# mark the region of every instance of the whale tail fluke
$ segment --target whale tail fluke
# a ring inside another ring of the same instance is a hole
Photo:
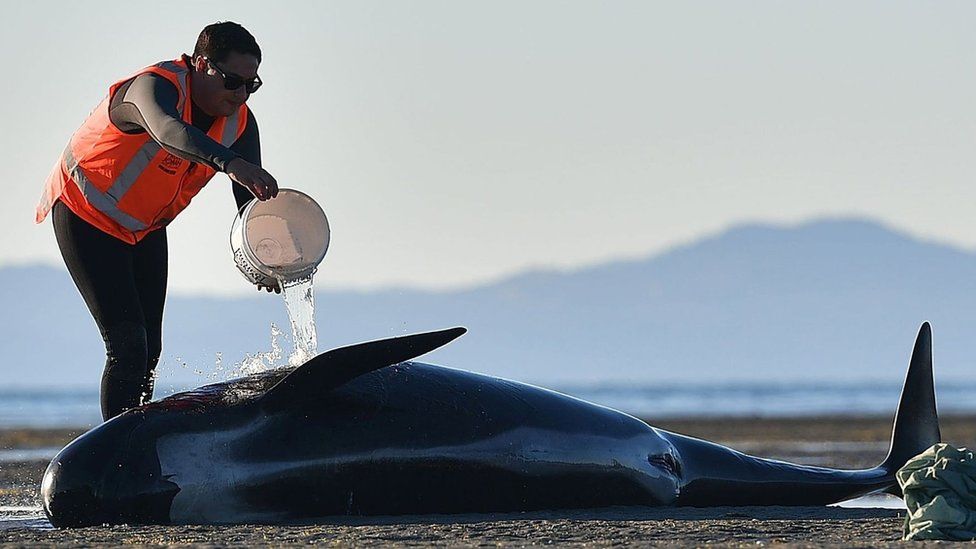
[[[711,443],[672,433],[664,433],[683,459],[685,474],[676,504],[695,506],[738,505],[821,505],[839,502],[873,492],[885,491],[902,497],[894,475],[908,460],[941,440],[935,397],[932,367],[931,330],[927,322],[922,324],[916,340],[901,397],[896,413],[891,444],[886,458],[875,468],[850,471],[793,464],[751,456]]]
[[[891,442],[887,456],[879,467],[892,475],[910,459],[942,440],[936,405],[932,358],[932,342],[931,329],[928,322],[924,322],[921,327],[917,336],[905,382],[895,417]],[[895,485],[889,492],[901,496],[900,489]]]

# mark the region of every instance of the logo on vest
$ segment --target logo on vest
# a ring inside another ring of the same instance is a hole
[[[170,175],[175,175],[180,167],[184,160],[168,152],[158,166],[160,170]]]

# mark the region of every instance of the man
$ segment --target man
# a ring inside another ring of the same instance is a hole
[[[50,212],[61,254],[103,337],[107,358],[101,381],[101,409],[104,420],[151,399],[154,373],[162,348],[162,320],[167,278],[167,241],[165,228],[218,171],[224,172],[235,182],[234,193],[239,209],[253,196],[263,201],[278,195],[276,179],[261,167],[258,126],[245,101],[262,85],[257,73],[262,54],[253,36],[237,23],[223,22],[206,26],[199,36],[193,55],[152,65],[110,86],[108,95],[76,131],[47,182],[35,218],[39,224]]]

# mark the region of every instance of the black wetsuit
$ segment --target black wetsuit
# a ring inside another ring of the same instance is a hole
[[[53,224],[58,244],[67,267],[98,326],[105,344],[107,358],[101,381],[101,411],[105,420],[152,398],[153,376],[162,348],[162,320],[167,280],[167,240],[165,227],[155,230],[133,245],[109,235],[80,218],[59,200],[52,208]],[[182,158],[207,165],[218,171],[224,171],[227,163],[238,157],[260,166],[260,145],[257,124],[250,112],[243,135],[228,149],[205,135],[215,120],[192,103],[191,126],[184,123],[177,109],[178,91],[171,82],[156,74],[142,74],[122,85],[111,99],[109,113],[111,122],[126,134],[149,133],[164,149]],[[252,196],[249,191],[234,183],[232,187],[239,210]]]

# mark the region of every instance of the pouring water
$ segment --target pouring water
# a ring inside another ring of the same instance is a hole
[[[298,366],[317,355],[317,333],[314,318],[313,274],[302,278],[280,281],[283,295],[292,329],[294,349],[288,360],[290,365]]]
[[[296,367],[317,354],[317,337],[314,318],[313,277],[328,248],[330,237],[329,223],[320,206],[309,195],[290,189],[281,189],[277,197],[266,201],[251,200],[235,220],[231,232],[231,244],[236,265],[245,277],[254,284],[281,287],[292,328],[294,348],[288,362]]]

